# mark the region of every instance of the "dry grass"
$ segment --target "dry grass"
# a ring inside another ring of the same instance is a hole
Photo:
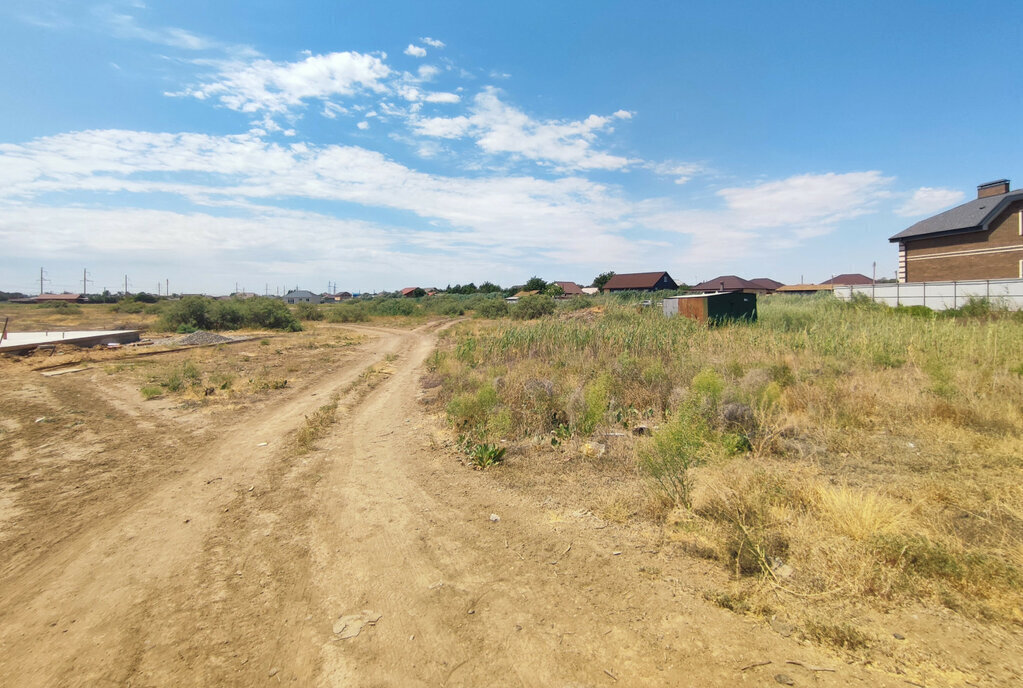
[[[904,531],[909,527],[909,516],[911,509],[878,493],[843,487],[821,487],[818,491],[818,501],[821,512],[833,530],[858,541],[864,541],[878,535],[887,535]]]
[[[868,647],[876,634],[858,621],[857,610],[888,610],[915,604],[947,609],[980,623],[1023,623],[1023,489],[1019,485],[1023,440],[1022,319],[1007,316],[972,319],[919,318],[890,310],[850,306],[829,300],[772,297],[763,301],[758,325],[703,328],[690,322],[606,304],[602,311],[582,311],[529,323],[471,322],[454,327],[430,365],[442,384],[449,420],[461,430],[471,426],[490,441],[506,440],[516,446],[498,476],[508,484],[568,508],[580,504],[610,522],[658,525],[683,553],[717,560],[733,580],[722,605],[753,615],[785,610],[813,641],[856,652]],[[608,445],[598,458],[578,451],[589,442]],[[636,425],[654,429],[635,437]]]
[[[332,425],[336,422],[339,399],[339,395],[335,394],[327,404],[321,406],[311,415],[306,417],[305,422],[296,434],[295,442],[298,453],[306,453],[314,447],[315,442],[325,436]]]

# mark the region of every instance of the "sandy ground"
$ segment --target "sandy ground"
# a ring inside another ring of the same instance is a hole
[[[412,330],[352,326],[367,337],[328,366],[298,374],[288,387],[230,411],[208,412],[161,400],[143,402],[137,387],[112,384],[101,368],[47,378],[23,365],[5,367],[0,410],[0,684],[15,686],[180,686],[201,685],[396,686],[729,686],[733,685],[906,686],[906,681],[779,634],[707,602],[685,576],[649,576],[657,553],[634,545],[625,532],[586,513],[552,515],[526,496],[460,464],[444,440],[443,419],[427,413],[419,380],[437,331],[431,324]],[[292,435],[334,392],[341,395],[337,422],[309,454],[296,454]],[[387,365],[371,386],[361,374],[369,365]]]

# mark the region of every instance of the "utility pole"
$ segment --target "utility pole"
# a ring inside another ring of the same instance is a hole
[[[40,271],[40,285],[39,292],[41,296],[44,292],[43,289],[44,289],[43,285],[44,281],[44,270],[41,266]]]
[[[124,280],[124,296],[127,297],[128,295],[128,277],[129,276],[125,275]]]
[[[88,290],[87,283],[93,280],[88,280],[87,275],[87,269],[83,268],[83,288],[82,292],[83,296],[88,294]]]
[[[169,290],[169,278],[166,278],[165,285],[165,297],[169,297],[170,293]]]

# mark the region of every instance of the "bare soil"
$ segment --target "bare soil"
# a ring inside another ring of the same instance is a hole
[[[786,676],[799,686],[907,686],[907,677],[847,658],[704,600],[711,567],[697,557],[667,560],[652,537],[581,510],[551,509],[538,491],[512,489],[491,471],[472,471],[459,461],[441,417],[420,382],[438,327],[430,323],[412,330],[366,326],[328,327],[276,339],[270,345],[236,344],[208,353],[208,364],[234,367],[241,377],[263,373],[288,379],[281,388],[196,399],[170,395],[146,401],[138,391],[146,373],[122,351],[73,374],[45,377],[33,369],[42,359],[0,361],[0,684],[21,686],[317,685],[324,686],[571,686],[778,685]],[[1011,676],[1014,636],[994,632],[963,651],[988,654],[995,683]],[[298,451],[293,437],[311,415],[338,394],[337,421],[309,452]],[[900,630],[919,648],[941,635],[940,620],[922,620],[917,628]],[[952,673],[928,685],[961,683]],[[194,351],[163,356],[185,361]]]

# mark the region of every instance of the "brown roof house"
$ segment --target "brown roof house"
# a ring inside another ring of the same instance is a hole
[[[773,279],[769,278],[756,278],[749,281],[765,290],[769,293],[774,291],[783,286],[784,284]]]
[[[767,293],[768,289],[753,282],[734,275],[722,275],[691,287],[689,291],[707,293],[741,291],[748,293],[758,293],[762,294]]]
[[[838,285],[843,286],[854,285],[867,285],[875,283],[871,278],[859,273],[844,273],[819,283],[823,285]]]
[[[603,287],[603,292],[640,291],[677,290],[678,286],[668,273],[663,272],[633,273],[615,274]]]
[[[1009,179],[978,185],[978,198],[919,222],[890,238],[890,242],[899,244],[898,278],[900,282],[916,282],[1023,278],[1023,190],[1010,191]]]
[[[556,284],[562,288],[564,296],[571,296],[582,295],[583,292],[579,285],[573,282],[565,281],[555,281],[551,283]]]

